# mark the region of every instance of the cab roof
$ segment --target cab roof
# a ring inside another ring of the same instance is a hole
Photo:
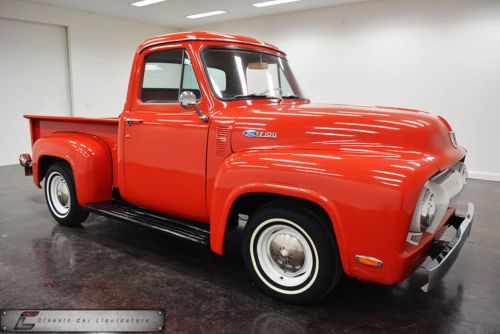
[[[173,33],[154,37],[146,40],[139,46],[138,51],[139,53],[146,48],[155,45],[174,42],[194,40],[202,40],[240,43],[259,46],[271,49],[279,52],[285,55],[284,52],[274,45],[250,37],[214,32],[195,31],[191,32],[185,32]]]

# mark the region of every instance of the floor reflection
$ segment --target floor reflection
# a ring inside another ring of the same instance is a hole
[[[332,294],[320,303],[304,307],[281,303],[264,295],[249,281],[238,257],[221,258],[213,255],[208,250],[166,237],[140,227],[130,226],[101,217],[92,217],[90,224],[76,229],[54,225],[49,236],[35,239],[33,247],[46,289],[54,296],[72,296],[72,305],[80,307],[158,307],[165,309],[170,325],[180,331],[202,330],[208,326],[214,332],[224,331],[230,328],[255,333],[305,333],[309,331],[302,324],[313,323],[313,328],[321,328],[327,323],[330,330],[372,331],[378,328],[400,330],[430,326],[437,332],[454,327],[449,314],[460,316],[463,297],[463,289],[461,283],[454,288],[446,287],[434,290],[431,297],[420,291],[422,277],[415,276],[398,286],[385,286],[358,281],[346,278]],[[423,312],[427,315],[422,317],[415,315]],[[386,327],[390,318],[391,327]]]
[[[263,313],[254,319],[251,333],[258,334],[274,334],[278,333],[297,334],[303,334],[307,333],[305,329],[296,321],[289,317],[276,313]]]

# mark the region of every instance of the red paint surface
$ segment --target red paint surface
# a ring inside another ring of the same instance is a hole
[[[241,195],[253,192],[277,194],[305,199],[320,205],[330,217],[336,234],[345,273],[353,277],[388,284],[401,281],[421,263],[434,236],[425,234],[419,246],[409,245],[405,240],[418,196],[424,184],[432,175],[464,158],[465,149],[453,147],[449,138],[450,127],[444,120],[424,112],[400,108],[315,104],[305,100],[264,100],[220,101],[211,93],[199,53],[204,47],[217,45],[257,49],[284,56],[276,47],[247,37],[205,33],[179,33],[151,39],[139,46],[133,64],[125,108],[119,119],[90,119],[70,117],[27,116],[31,122],[35,183],[39,185],[38,161],[42,156],[54,156],[68,161],[73,169],[80,204],[111,198],[112,186],[119,189],[124,199],[150,209],[210,224],[212,251],[222,254],[228,214],[235,200]],[[170,48],[185,48],[189,53],[202,94],[198,106],[211,120],[206,124],[191,110],[184,109],[177,103],[154,104],[141,102],[138,97],[144,57],[148,53]],[[383,260],[383,268],[366,267],[354,261],[354,256],[360,254]],[[247,129],[276,132],[279,138],[247,138],[242,133]],[[125,117],[144,119],[142,123],[125,126]],[[442,224],[454,210],[450,209]]]

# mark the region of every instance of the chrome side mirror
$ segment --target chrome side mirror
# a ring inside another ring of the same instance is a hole
[[[184,109],[189,109],[190,106],[195,105],[197,101],[196,97],[194,93],[190,91],[182,91],[180,95],[178,100],[182,107],[186,108]]]
[[[203,114],[198,108],[196,102],[197,104],[197,99],[194,93],[190,91],[183,91],[179,96],[178,100],[180,104],[183,108],[188,109],[191,107],[193,107],[195,111],[202,120],[206,123],[209,121],[209,117]]]

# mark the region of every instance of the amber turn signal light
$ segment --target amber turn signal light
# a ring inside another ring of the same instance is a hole
[[[369,266],[378,268],[382,267],[383,263],[383,262],[375,258],[366,256],[358,255],[356,255],[355,258],[356,261],[362,264]]]

